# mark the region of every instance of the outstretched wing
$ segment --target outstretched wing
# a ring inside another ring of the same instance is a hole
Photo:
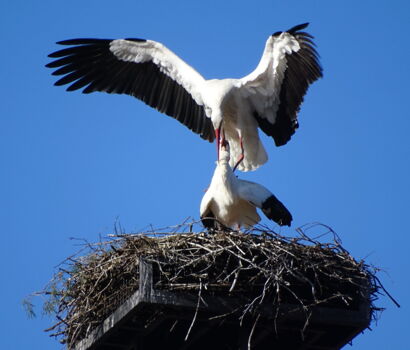
[[[74,39],[57,42],[62,45],[71,46],[53,53],[48,56],[56,59],[45,66],[58,69],[54,71],[53,75],[64,76],[54,84],[63,85],[69,84],[67,91],[83,89],[82,93],[90,93],[96,91],[131,95],[140,99],[150,106],[176,119],[203,138],[211,142],[215,139],[214,132],[211,120],[206,116],[201,94],[201,85],[205,80],[199,73],[160,43],[154,41],[141,39],[120,39],[116,40],[104,39]]]
[[[309,23],[305,23],[294,27],[284,32],[278,32],[269,37],[266,43],[265,49],[258,67],[250,74],[242,79],[241,93],[249,102],[251,110],[260,127],[268,136],[272,136],[277,146],[283,145],[288,142],[298,126],[297,115],[304,97],[310,84],[322,77],[322,71],[312,35],[302,31]]]
[[[245,200],[246,200],[263,211],[267,218],[274,221],[281,226],[285,225],[290,226],[292,219],[292,215],[284,205],[267,189],[263,186],[259,184],[252,182],[238,179],[239,181],[239,185],[238,189],[240,197]]]

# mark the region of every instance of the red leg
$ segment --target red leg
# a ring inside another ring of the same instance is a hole
[[[220,144],[220,130],[221,129],[217,128],[215,130],[216,141],[217,153],[217,160],[219,161]]]
[[[222,129],[222,133],[220,128],[216,128],[218,129],[215,129],[216,140],[217,152],[217,159],[219,162],[220,147],[225,145],[225,134],[224,129]]]
[[[222,132],[220,144],[224,146],[225,146],[225,139],[226,141],[225,136],[225,132],[223,128],[222,131]]]

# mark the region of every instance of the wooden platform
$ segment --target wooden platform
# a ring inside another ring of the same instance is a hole
[[[314,308],[306,329],[302,332],[306,319],[306,314],[299,305],[282,305],[277,313],[273,314],[272,307],[261,305],[261,316],[256,324],[253,320],[244,320],[241,326],[238,317],[221,317],[208,320],[212,317],[232,312],[241,304],[240,300],[227,296],[202,296],[199,303],[198,292],[176,292],[153,289],[152,266],[140,260],[140,284],[138,290],[85,339],[76,344],[73,350],[112,350],[116,349],[133,350],[166,349],[174,350],[179,349],[211,350],[248,349],[248,343],[253,350],[274,349],[283,349],[290,350],[297,349],[312,350],[339,349],[368,327],[370,322],[370,305],[361,305],[358,310],[318,307]]]

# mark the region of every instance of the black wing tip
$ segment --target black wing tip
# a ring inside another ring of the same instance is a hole
[[[307,22],[295,26],[285,31],[278,31],[271,35],[274,36],[278,36],[284,32],[286,32],[293,35],[294,34],[299,31],[305,29],[311,23]]]
[[[266,216],[270,219],[274,221],[281,226],[290,226],[293,219],[292,215],[286,207],[285,207],[273,194],[265,200],[262,204],[262,209]]]
[[[70,39],[56,42],[56,44],[67,46],[71,46],[71,47],[58,50],[47,55],[50,58],[59,58],[68,56],[72,55],[76,51],[81,50],[81,48],[93,47],[102,45],[104,46],[110,43],[113,39],[106,39],[84,38],[77,39]]]
[[[114,40],[112,39],[108,39],[90,38],[72,38],[74,39],[69,39],[56,42],[56,44],[61,45],[82,45],[93,44],[110,41]]]
[[[57,41],[56,44],[60,45],[64,45],[68,46],[73,45],[86,45],[110,42],[115,40],[116,39],[111,39],[91,38],[74,38],[72,39],[68,39],[60,41]],[[141,38],[125,38],[124,40],[136,42],[145,42],[148,40]]]
[[[293,27],[286,31],[289,32],[287,33],[293,34],[306,28],[307,26],[308,28],[309,22],[305,22],[307,23],[304,23],[297,25]]]
[[[56,58],[60,57],[59,55],[59,51],[55,51],[55,52],[48,54],[47,57],[52,58]]]
[[[282,133],[278,132],[278,133],[272,136],[276,147],[280,147],[285,145],[290,141],[292,137],[295,133],[295,129],[293,129],[293,130],[287,133]]]
[[[124,40],[128,41],[139,42],[144,42],[148,41],[146,39],[138,38],[125,38]]]

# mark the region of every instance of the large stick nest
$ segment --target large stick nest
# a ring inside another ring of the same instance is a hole
[[[362,261],[358,262],[343,248],[337,238],[333,236],[330,243],[322,243],[307,236],[302,230],[298,231],[299,237],[285,237],[266,228],[259,227],[245,233],[233,231],[218,231],[211,233],[198,233],[188,232],[124,234],[118,232],[107,240],[94,244],[84,243],[82,255],[69,257],[58,269],[52,281],[42,293],[49,297],[44,307],[55,316],[56,322],[48,331],[70,347],[88,334],[139,288],[139,258],[143,257],[154,265],[154,288],[197,293],[200,288],[203,293],[247,296],[242,309],[242,314],[251,314],[258,303],[269,298],[272,308],[276,308],[283,302],[302,305],[306,311],[317,305],[323,305],[348,309],[356,309],[364,303],[371,305],[371,311],[376,310],[373,303],[381,286],[372,269]],[[181,231],[192,230],[192,226],[186,224]]]

